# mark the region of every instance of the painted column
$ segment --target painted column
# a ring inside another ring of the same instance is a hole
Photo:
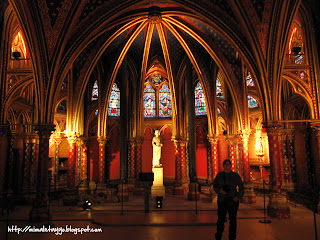
[[[186,150],[187,145],[187,141],[181,141],[181,147],[180,151],[181,155],[181,174],[183,182],[186,182],[189,176],[188,175],[187,163],[186,156],[187,148]]]
[[[288,188],[288,185],[287,184],[292,182],[292,178],[290,168],[289,154],[288,147],[288,133],[287,131],[283,131],[282,140],[281,138],[282,146],[282,150],[283,168],[283,176],[282,181],[285,182],[285,183]]]
[[[244,203],[255,203],[256,201],[256,195],[254,191],[253,185],[250,182],[250,171],[249,152],[249,148],[248,144],[249,140],[249,134],[241,134],[242,148],[243,169],[243,179],[245,191],[242,201]]]
[[[313,173],[315,176],[316,184],[319,189],[320,187],[320,154],[319,156],[320,150],[320,125],[312,124],[311,126],[313,135],[315,140],[314,143],[314,151],[312,151],[313,153]]]
[[[249,148],[248,144],[249,140],[249,134],[243,134],[241,135],[242,145],[242,150],[243,168],[243,180],[245,184],[246,184],[250,183],[250,170],[249,153]]]
[[[24,147],[23,165],[23,177],[22,186],[23,188],[27,188],[30,184],[30,172],[31,162],[30,164],[31,156],[31,140],[29,136],[26,136],[24,139],[24,144],[23,149]]]
[[[36,136],[34,136],[31,141],[31,150],[30,167],[30,186],[34,187],[36,186],[37,178],[38,159],[39,145],[39,138]]]
[[[212,171],[212,175],[210,180],[216,179],[215,178],[219,171],[218,162],[218,136],[214,137],[210,137],[208,138],[210,143],[211,161],[212,161],[211,163]]]
[[[270,181],[272,192],[270,195],[270,198],[268,206],[268,215],[272,217],[279,218],[290,218],[290,210],[289,206],[287,202],[287,198],[281,194],[282,192],[282,184],[281,169],[280,160],[282,153],[282,147],[280,135],[280,127],[277,123],[273,123],[265,126],[267,131],[269,143],[270,169]]]
[[[294,143],[294,136],[293,132],[291,132],[287,135],[288,145],[288,156],[289,160],[290,176],[290,182],[292,183],[296,183],[296,162],[295,158]]]
[[[130,142],[130,157],[128,166],[129,168],[129,176],[128,176],[131,182],[132,181],[137,177],[136,174],[136,146],[135,139],[131,139]]]
[[[136,141],[136,170],[135,168],[136,172],[136,177],[139,177],[139,173],[143,172],[142,171],[142,147],[143,139],[141,138],[137,138]]]
[[[88,167],[87,163],[88,161],[88,157],[87,153],[88,149],[87,150],[86,140],[82,139],[81,142],[82,147],[81,156],[81,180],[85,182],[86,183],[88,179],[87,180],[88,173],[87,171]]]
[[[98,137],[99,147],[99,155],[98,174],[99,172],[98,179],[98,184],[101,186],[99,187],[104,187],[105,183],[105,173],[106,155],[106,145],[107,139],[105,138],[100,137],[99,139]]]
[[[30,214],[30,221],[48,221],[50,217],[50,214],[48,206],[48,192],[49,188],[48,173],[49,139],[53,130],[55,129],[55,125],[51,124],[42,124],[34,127],[37,132],[39,137],[39,152],[37,173],[36,194],[36,198],[33,204]]]
[[[234,172],[236,172],[236,148],[237,140],[235,136],[233,135],[229,135],[226,140],[228,144],[228,153],[229,159],[231,162],[232,166],[231,170]]]
[[[55,149],[55,153],[53,162],[52,167],[52,180],[55,185],[56,185],[59,177],[59,148],[62,141],[62,139],[60,138],[54,138]]]
[[[67,138],[69,145],[68,165],[67,180],[67,184],[68,188],[73,188],[75,187],[76,175],[76,164],[77,158],[76,151],[77,153],[76,145],[77,137],[73,134],[71,134],[67,136]]]
[[[185,187],[183,186],[184,180],[183,182],[183,168],[185,168],[185,161],[183,165],[182,160],[182,153],[183,145],[182,141],[174,139],[173,142],[174,142],[175,152],[175,177],[174,194],[177,195],[183,195],[185,190]],[[184,178],[185,180],[186,178],[186,177]]]
[[[280,170],[282,185],[285,183],[285,165],[283,155],[283,147],[285,146],[284,143],[285,139],[286,141],[286,137],[282,130],[279,136],[279,156]],[[283,190],[283,185],[282,188]]]

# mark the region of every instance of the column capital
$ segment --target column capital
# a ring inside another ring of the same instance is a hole
[[[0,125],[0,136],[6,136],[10,134],[10,125],[8,124],[4,124],[6,125]]]
[[[144,139],[142,138],[144,137],[136,137],[135,141],[137,145],[142,145]]]
[[[310,122],[310,127],[313,132],[314,132],[317,137],[320,137],[320,123],[316,122],[312,122],[311,124]]]
[[[212,144],[217,144],[219,139],[219,135],[215,134],[213,135],[208,135],[207,138],[211,145]]]
[[[88,138],[84,137],[81,137],[77,138],[77,141],[79,145],[83,147],[84,146],[85,146],[88,141]]]
[[[234,144],[238,143],[239,139],[238,135],[227,135],[226,138],[227,143],[230,145],[231,143],[231,145]]]
[[[63,139],[59,137],[55,137],[54,139],[53,137],[53,140],[56,146],[59,146],[61,144],[62,140]]]
[[[271,121],[273,122],[267,122],[263,123],[263,127],[265,128],[268,135],[278,135],[282,134],[280,132],[283,128],[281,124],[282,123],[280,123],[276,121]]]
[[[99,146],[105,146],[108,140],[108,138],[104,137],[98,137],[97,140],[99,142]]]
[[[77,139],[77,134],[75,133],[70,132],[66,132],[65,135],[67,139],[67,140],[69,143],[70,144],[76,143]]]
[[[37,133],[40,139],[41,138],[50,138],[51,135],[54,130],[55,132],[55,126],[54,124],[46,123],[47,124],[42,124],[34,125],[33,127],[34,129]]]
[[[238,136],[242,142],[243,141],[248,142],[250,134],[251,134],[251,131],[249,130],[246,131],[245,129],[244,131],[240,131],[238,132]]]

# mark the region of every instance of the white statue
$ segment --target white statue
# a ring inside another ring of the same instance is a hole
[[[161,156],[161,147],[164,145],[161,143],[160,134],[159,130],[155,130],[155,135],[152,140],[153,150],[153,161],[152,166],[155,167],[159,167],[161,166],[160,162]]]

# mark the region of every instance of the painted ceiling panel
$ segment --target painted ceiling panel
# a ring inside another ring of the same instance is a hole
[[[155,56],[157,56],[161,58],[164,63],[164,58],[162,49],[159,37],[158,31],[156,27],[154,27],[151,43],[150,49],[149,56],[148,60],[152,59]]]
[[[169,30],[167,30],[166,33],[168,40],[170,59],[171,57],[172,70],[175,77],[176,77],[181,63],[186,54],[183,48],[179,42]]]
[[[144,28],[138,35],[134,41],[133,42],[128,52],[128,53],[132,59],[135,63],[137,67],[137,69],[140,69],[142,63],[144,48],[145,38],[146,32],[146,28]]]

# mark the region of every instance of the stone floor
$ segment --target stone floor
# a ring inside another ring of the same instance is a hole
[[[41,233],[30,232],[31,229],[41,228],[43,224],[27,222],[30,207],[19,206],[9,213],[9,217],[0,214],[0,239],[57,239],[62,240],[67,239],[122,240],[126,239],[135,240],[145,239],[150,240],[205,240],[214,239],[214,234],[216,230],[217,209],[216,201],[210,203],[205,197],[198,201],[186,201],[183,196],[166,196],[163,202],[163,208],[155,209],[155,202],[150,200],[150,213],[144,213],[144,197],[130,196],[130,202],[115,203],[94,204],[91,210],[84,211],[81,206],[67,207],[56,201],[52,202],[51,207],[53,218],[46,227],[65,230],[67,225],[73,231],[82,228],[101,232],[65,233],[57,236],[54,232],[46,233],[41,229]],[[291,218],[286,220],[272,219],[270,224],[259,223],[264,217],[263,198],[258,196],[256,204],[240,204],[238,215],[238,240],[290,240],[310,240],[315,239],[314,218],[313,212],[303,206],[290,203]],[[320,240],[320,216],[316,215],[318,238]],[[228,222],[222,239],[228,240]],[[18,228],[29,229],[27,233],[17,233]],[[15,230],[8,231],[8,226]]]

